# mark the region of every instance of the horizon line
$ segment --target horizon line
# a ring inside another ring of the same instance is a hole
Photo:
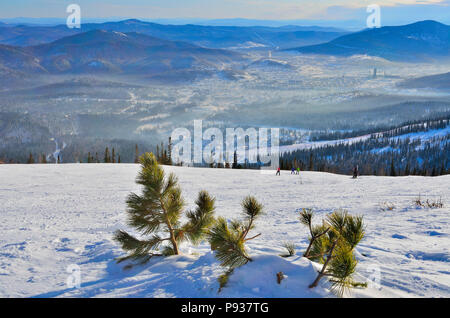
[[[251,22],[252,21],[261,22],[284,23],[294,22],[301,23],[301,22],[308,23],[329,23],[329,25],[316,25],[312,24],[304,25],[295,25],[297,26],[314,27],[345,28],[344,26],[334,25],[331,23],[335,22],[339,24],[344,23],[356,23],[360,21],[356,19],[344,20],[330,20],[308,19],[279,19],[281,20],[266,19],[234,18],[217,18],[219,19],[209,18],[153,18],[119,17],[108,17],[104,18],[94,17],[83,17],[81,25],[91,23],[96,24],[112,22],[122,22],[132,20],[143,22],[152,22],[156,24],[170,24],[170,21],[179,21],[181,25],[195,24],[195,21],[202,22],[227,21],[238,20]],[[27,19],[32,20],[55,20],[54,23],[59,23],[59,21],[66,21],[66,18],[48,17],[24,17],[4,18],[0,17],[0,21]],[[432,21],[446,25],[450,25],[437,19],[425,19],[421,20],[415,20],[408,22],[404,22],[400,21],[396,23],[383,25],[382,27],[407,25],[427,21]],[[201,26],[239,26],[243,27],[260,26],[264,25],[210,25],[204,24]],[[47,25],[54,24],[49,21],[42,21],[42,23],[35,23],[38,24]],[[279,25],[270,27],[276,27],[291,26],[292,24]],[[352,28],[357,27],[356,25],[348,26]],[[15,22],[20,23],[27,24],[27,22]],[[83,20],[88,20],[88,22],[83,22]],[[187,21],[182,20],[192,20],[191,22]]]

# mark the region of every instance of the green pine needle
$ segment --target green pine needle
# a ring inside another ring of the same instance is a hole
[[[122,230],[115,233],[114,239],[119,242],[128,255],[119,259],[119,262],[128,259],[144,262],[148,261],[152,256],[159,255],[165,256],[179,254],[179,243],[188,240],[196,244],[203,239],[214,221],[215,200],[205,191],[200,192],[196,202],[197,206],[195,211],[186,213],[189,221],[185,224],[180,223],[181,216],[185,205],[178,182],[177,177],[172,173],[166,177],[163,169],[158,163],[154,155],[149,152],[140,157],[141,169],[135,181],[142,186],[142,195],[131,193],[126,200],[127,206],[128,225],[133,228],[145,239],[140,240]],[[160,237],[160,233],[165,233],[166,237]],[[157,251],[162,247],[162,254]]]

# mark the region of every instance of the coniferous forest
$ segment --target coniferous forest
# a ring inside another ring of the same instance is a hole
[[[321,171],[342,174],[350,174],[357,165],[360,174],[367,175],[392,176],[420,175],[425,176],[436,176],[450,173],[450,138],[448,134],[435,135],[428,137],[426,133],[437,130],[444,129],[449,126],[449,118],[446,119],[429,120],[418,122],[409,122],[384,132],[372,133],[365,138],[355,139],[351,141],[345,141],[310,149],[296,150],[283,154],[280,159],[281,169],[287,170],[298,167],[302,170]]]
[[[357,165],[359,174],[364,175],[391,176],[405,176],[410,175],[433,176],[450,174],[450,135],[445,133],[450,123],[449,116],[439,118],[416,121],[409,121],[397,126],[391,127],[385,130],[381,127],[375,129],[347,132],[333,132],[311,133],[309,138],[311,142],[325,142],[316,146],[282,152],[280,156],[280,169],[289,170],[299,168],[303,171],[318,171],[342,174],[351,174]],[[173,144],[171,140],[155,144],[141,142],[137,143],[127,140],[83,139],[76,137],[64,138],[67,142],[59,145],[57,140],[47,139],[42,142],[36,141],[30,135],[30,143],[16,143],[12,141],[0,148],[0,163],[38,163],[42,164],[51,163],[137,163],[139,155],[146,152],[154,152],[159,163],[168,165],[172,164],[171,153]],[[235,155],[232,162],[197,165],[206,167],[227,168],[260,169],[260,165],[246,162],[238,163]],[[60,149],[55,150],[55,144]]]

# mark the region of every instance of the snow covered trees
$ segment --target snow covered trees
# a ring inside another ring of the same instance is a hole
[[[363,238],[365,233],[362,216],[350,216],[346,210],[337,210],[327,217],[320,226],[312,226],[312,220],[313,212],[309,209],[304,209],[300,214],[301,223],[309,227],[310,235],[310,243],[304,256],[311,260],[322,264],[322,268],[319,272],[315,280],[310,286],[310,288],[316,287],[323,277],[329,277],[333,288],[338,295],[342,295],[347,288],[353,287],[360,284],[353,282],[352,276],[355,271],[357,261],[353,253],[354,249]]]
[[[184,202],[176,176],[172,173],[167,177],[153,154],[147,153],[140,157],[141,169],[136,182],[144,187],[142,195],[130,194],[127,200],[128,224],[132,227],[142,236],[151,236],[145,239],[139,239],[121,230],[116,232],[114,238],[129,255],[119,259],[119,262],[129,259],[138,260],[144,263],[154,256],[180,255],[179,244],[183,241],[188,240],[195,244],[203,238],[214,221],[215,201],[206,191],[200,192],[196,201],[196,210],[185,213],[188,220],[185,224],[181,224],[180,220],[184,206]],[[162,231],[167,236],[159,236]]]

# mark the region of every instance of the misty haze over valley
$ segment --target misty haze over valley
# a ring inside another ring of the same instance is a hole
[[[282,129],[282,144],[291,144],[309,141],[311,136],[335,131],[354,132],[400,125],[404,122],[446,117],[450,112],[450,92],[448,88],[450,64],[448,26],[431,21],[418,22],[407,26],[365,30],[354,33],[339,29],[312,27],[249,27],[167,26],[133,20],[119,22],[83,25],[81,30],[55,26],[0,25],[0,113],[1,160],[25,161],[29,152],[53,154],[56,140],[67,145],[61,156],[69,162],[84,161],[87,152],[102,152],[106,144],[120,148],[123,161],[133,161],[134,145],[138,143],[146,150],[167,139],[176,127],[192,128],[193,120],[203,120],[204,127],[277,127]],[[366,44],[369,37],[386,42],[384,51]],[[351,43],[355,49],[348,49],[346,55],[334,49],[341,43]],[[407,53],[408,48],[421,48],[420,54],[412,49]]]

